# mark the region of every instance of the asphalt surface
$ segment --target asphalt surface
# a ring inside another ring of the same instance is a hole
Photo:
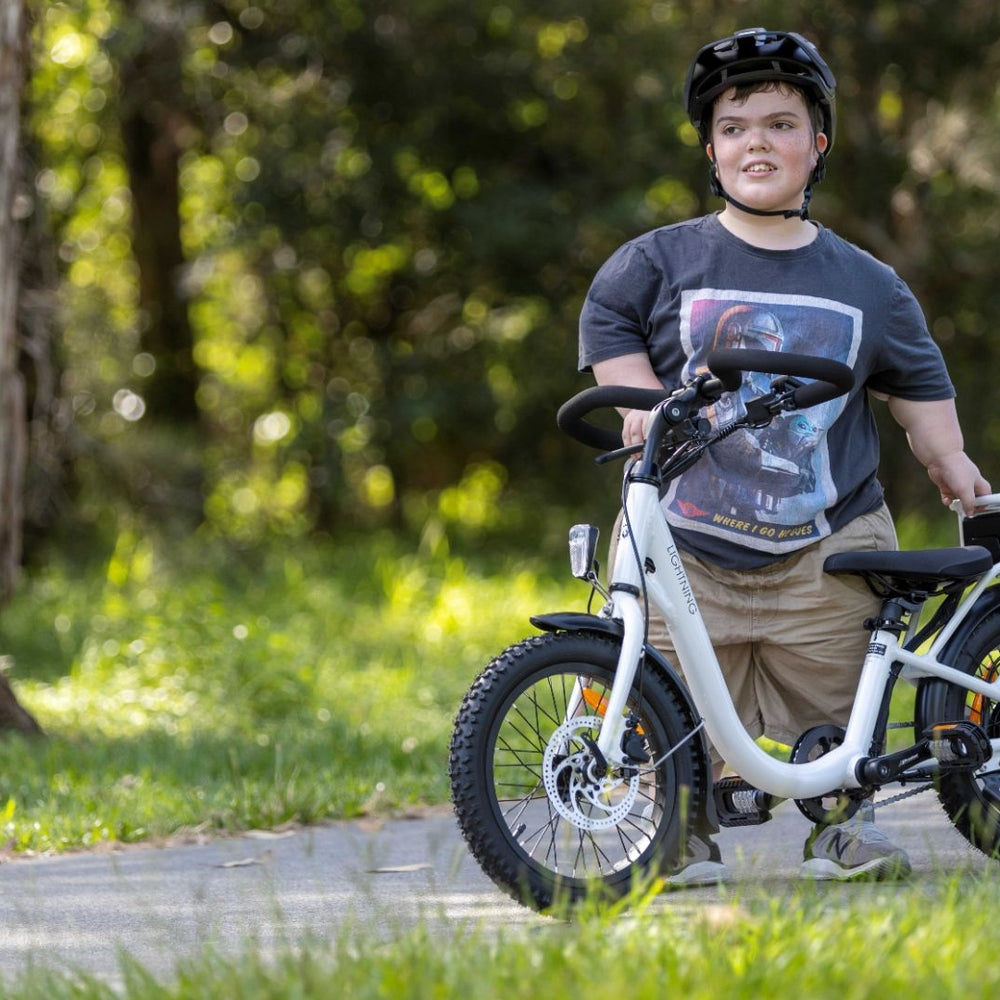
[[[418,818],[381,822],[360,821],[181,846],[149,847],[13,861],[0,865],[0,974],[8,982],[32,966],[85,971],[114,984],[121,981],[123,955],[131,956],[157,976],[169,976],[179,961],[200,956],[208,944],[224,955],[239,955],[249,948],[266,952],[309,939],[328,941],[356,926],[390,936],[422,919],[505,927],[540,924],[546,921],[510,900],[482,874],[466,850],[451,813],[443,810]],[[723,830],[717,838],[734,877],[732,884],[665,895],[659,906],[715,906],[750,890],[778,894],[797,889],[801,848],[810,826],[791,802],[777,808],[772,821],[761,826]],[[878,825],[910,853],[915,880],[959,873],[991,873],[1000,878],[1000,868],[973,850],[948,822],[932,791],[877,810]],[[857,886],[837,886],[839,892],[859,891]]]

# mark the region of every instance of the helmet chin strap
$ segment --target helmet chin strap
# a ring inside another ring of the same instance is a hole
[[[812,195],[812,182],[808,184],[804,191],[804,199],[800,208],[793,210],[761,210],[746,205],[735,199],[724,190],[718,176],[717,168],[713,161],[710,171],[710,189],[713,195],[721,197],[740,211],[760,217],[782,217],[789,219],[798,217],[804,221],[808,219],[808,210]]]

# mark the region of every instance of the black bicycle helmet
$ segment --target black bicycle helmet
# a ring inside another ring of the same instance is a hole
[[[742,30],[728,37],[708,44],[697,53],[688,72],[684,89],[684,102],[691,121],[705,145],[709,142],[712,105],[718,96],[734,86],[769,81],[785,82],[801,88],[820,109],[827,142],[825,153],[820,154],[801,210],[794,212],[760,212],[735,202],[722,189],[713,166],[712,189],[743,210],[753,214],[799,216],[806,218],[812,183],[822,180],[825,173],[825,159],[833,145],[836,124],[835,101],[836,79],[813,44],[798,33],[771,31],[759,27]]]

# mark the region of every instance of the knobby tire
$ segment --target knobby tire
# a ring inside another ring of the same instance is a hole
[[[628,708],[638,716],[644,746],[651,763],[640,767],[640,789],[630,813],[611,829],[585,831],[560,814],[549,800],[542,778],[542,757],[556,727],[564,720],[576,679],[585,677],[590,701],[573,715],[596,715],[594,708],[609,693],[621,647],[616,639],[589,633],[565,632],[532,637],[507,649],[488,665],[470,688],[458,712],[450,747],[449,766],[453,804],[464,837],[485,874],[515,899],[537,909],[547,909],[558,901],[574,902],[595,891],[615,898],[626,893],[638,877],[650,877],[674,867],[691,818],[702,815],[699,789],[710,786],[703,771],[708,765],[696,739],[682,743],[691,727],[677,694],[658,672],[649,668],[630,694]]]
[[[944,810],[960,833],[974,846],[993,858],[1000,854],[1000,769],[987,766],[974,771],[942,771],[937,778],[938,795]],[[922,699],[923,717],[918,719],[918,730],[924,730],[932,724],[968,720],[979,723],[991,739],[1000,738],[1000,703],[943,681],[926,681],[929,686]],[[952,662],[956,668],[992,681],[1000,674],[1000,609],[993,609],[974,625]]]

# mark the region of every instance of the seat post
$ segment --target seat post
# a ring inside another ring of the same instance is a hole
[[[928,597],[925,593],[914,592],[905,597],[890,595],[883,600],[879,617],[866,619],[865,628],[873,633],[879,630],[889,631],[897,636],[900,640],[915,615],[919,616],[920,610]],[[869,756],[876,757],[884,753],[886,748],[886,737],[892,696],[895,684],[902,670],[902,663],[896,661],[891,664],[888,678],[884,690],[869,749]]]
[[[905,596],[891,595],[884,598],[878,617],[865,619],[864,626],[866,630],[872,632],[879,630],[889,631],[899,637],[908,629],[910,619],[914,614],[919,612],[928,597],[927,593],[914,591]]]

